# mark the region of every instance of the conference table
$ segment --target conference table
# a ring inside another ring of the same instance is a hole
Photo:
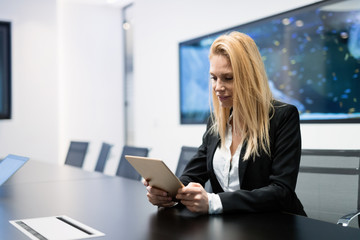
[[[0,240],[13,240],[30,239],[8,222],[11,220],[66,215],[105,234],[106,235],[92,239],[158,240],[167,239],[198,239],[215,240],[222,239],[227,240],[238,239],[294,239],[298,240],[325,239],[360,239],[360,229],[347,228],[334,224],[323,222],[305,217],[282,213],[238,213],[218,215],[202,215],[194,214],[185,209],[177,208],[164,209],[153,206],[147,201],[145,188],[141,182],[116,176],[110,176],[96,172],[90,172],[75,167],[64,165],[63,166],[30,160],[10,179],[0,187]]]

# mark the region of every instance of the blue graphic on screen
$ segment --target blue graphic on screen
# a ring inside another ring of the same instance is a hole
[[[0,32],[0,99],[4,98],[3,97],[2,95],[3,91],[3,83],[4,79],[3,72],[4,72],[3,68],[4,64],[3,56],[2,52],[6,51],[1,47],[4,46],[3,37],[1,31]],[[3,108],[3,104],[0,104],[0,111],[1,113],[4,109]]]
[[[328,6],[323,3],[319,5],[312,5],[290,12],[247,24],[204,37],[180,43],[180,96],[181,124],[194,124],[205,123],[209,113],[209,62],[208,57],[210,44],[221,34],[235,30],[246,33],[254,39],[258,46],[264,62],[272,92],[276,99],[293,104],[298,108],[302,122],[360,122],[360,6],[351,8],[353,10],[334,9],[339,3]]]

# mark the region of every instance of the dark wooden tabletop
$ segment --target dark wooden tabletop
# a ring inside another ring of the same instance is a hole
[[[352,228],[346,228],[333,224],[298,216],[282,213],[237,213],[222,215],[198,215],[191,213],[185,209],[159,209],[151,205],[147,200],[145,187],[140,182],[119,177],[108,176],[98,173],[88,172],[74,167],[51,165],[45,163],[31,162],[31,160],[6,183],[0,187],[0,240],[14,240],[28,239],[25,235],[9,223],[9,220],[66,215],[106,234],[107,235],[95,239],[117,239],[134,240],[149,239],[153,240],[172,239],[197,239],[201,240],[222,239],[226,240],[239,239],[295,239],[299,240],[320,239],[360,239],[360,230]]]

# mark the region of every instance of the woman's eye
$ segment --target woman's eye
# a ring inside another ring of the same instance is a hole
[[[210,76],[210,80],[216,81],[217,80],[215,76]]]
[[[230,81],[233,80],[233,77],[226,77],[225,79],[226,81]]]

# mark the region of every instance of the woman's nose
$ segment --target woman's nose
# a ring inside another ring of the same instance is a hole
[[[215,91],[224,91],[225,89],[224,85],[223,85],[222,81],[219,80],[216,82]]]

